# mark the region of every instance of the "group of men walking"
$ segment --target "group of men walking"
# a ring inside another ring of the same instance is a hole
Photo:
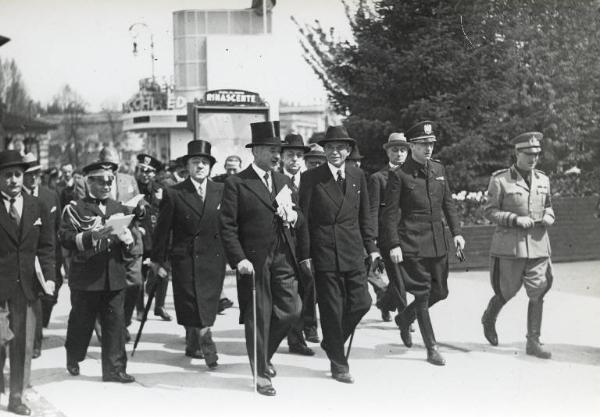
[[[66,339],[67,371],[79,376],[79,362],[84,359],[96,321],[101,329],[103,380],[125,383],[136,380],[126,372],[126,330],[136,304],[143,307],[143,287],[133,272],[144,269],[158,295],[155,314],[169,321],[164,305],[167,277],[171,274],[177,323],[186,327],[186,356],[204,358],[209,369],[218,368],[218,351],[210,330],[221,307],[226,264],[236,271],[239,308],[251,369],[255,372],[257,392],[269,396],[277,395],[271,380],[278,374],[272,360],[280,344],[287,337],[290,352],[308,356],[315,354],[306,342],[318,342],[316,306],[323,335],[321,346],[330,361],[331,378],[343,383],[353,383],[348,360],[354,331],[373,303],[367,286],[385,269],[390,284],[376,287],[377,303],[384,320],[390,320],[389,310],[399,310],[395,318],[404,345],[412,347],[411,327],[416,318],[430,364],[446,364],[436,344],[429,308],[448,296],[449,253],[462,257],[465,245],[445,168],[431,157],[436,140],[434,123],[424,120],[403,133],[393,133],[383,147],[390,163],[368,178],[350,159],[360,158],[356,143],[343,126],[330,126],[317,145],[306,146],[300,135],[291,134],[281,141],[278,122],[251,123],[253,162],[244,170],[212,181],[209,177],[215,162],[209,141],[192,140],[180,162],[189,177],[161,185],[143,176],[161,169],[159,160],[145,153],[138,157],[141,181],[137,182],[144,199],[118,198],[116,188],[131,188],[118,172],[118,162],[107,155],[83,168],[85,194],[66,204],[59,220],[56,203],[48,203],[31,185],[23,188],[23,177],[34,165],[13,151],[0,151],[0,189],[4,203],[0,208],[0,342],[10,345],[11,379],[9,410],[21,415],[30,413],[21,398],[26,371],[25,330],[29,308],[34,309],[42,286],[33,267],[37,258],[50,295],[56,295],[53,283],[57,278],[57,245],[68,250],[68,279],[71,292],[71,308]],[[493,346],[498,344],[495,323],[501,307],[525,284],[529,298],[527,353],[544,359],[551,356],[539,342],[543,299],[551,284],[550,247],[546,230],[554,223],[548,178],[535,168],[541,149],[541,134],[533,131],[514,138],[516,163],[508,169],[491,175],[485,214],[497,227],[491,247],[491,280],[494,294],[482,318],[484,335]],[[127,227],[117,226],[116,218],[132,218]],[[415,298],[408,305],[406,292]],[[5,348],[0,349],[3,366]]]

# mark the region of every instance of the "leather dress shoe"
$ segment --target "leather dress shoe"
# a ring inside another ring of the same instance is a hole
[[[382,321],[386,322],[390,322],[392,319],[391,320],[391,315],[389,311],[385,310],[381,310],[381,315]]]
[[[194,350],[186,349],[185,354],[185,356],[197,359],[204,359],[204,356],[201,350],[200,349]]]
[[[30,415],[31,411],[28,406],[23,403],[19,400],[18,402],[9,402],[7,409],[7,411],[20,415]]]
[[[159,307],[154,309],[154,315],[162,318],[162,320],[167,321],[171,321],[172,319],[170,315],[167,312],[164,307]]]
[[[350,373],[346,372],[333,372],[332,374],[332,378],[340,382],[345,383],[351,384],[354,383],[354,380]]]
[[[67,362],[66,368],[70,375],[75,376],[79,376],[80,374],[80,370],[78,362],[74,362],[68,361]]]
[[[316,353],[314,351],[305,345],[300,343],[298,343],[289,346],[289,351],[290,353],[297,354],[305,356],[312,356]]]
[[[103,381],[105,382],[109,382],[130,383],[135,382],[135,378],[132,376],[123,371],[118,371],[120,372],[117,372],[107,376],[103,376]]]
[[[266,374],[271,378],[273,378],[277,376],[277,372],[275,368],[272,363],[269,362],[267,365]]]
[[[220,313],[229,308],[233,307],[234,304],[231,300],[227,298],[223,298],[219,300],[218,305],[218,313]]]
[[[409,323],[405,323],[400,313],[395,316],[395,322],[400,330],[400,336],[403,343],[406,347],[412,347],[412,340],[411,329],[412,325]]]
[[[305,337],[306,341],[313,343],[319,343],[320,339],[318,335],[317,329],[318,328],[310,326],[312,327],[307,327],[304,329]]]
[[[275,396],[276,392],[275,388],[271,385],[257,385],[257,392],[262,395],[269,396]]]
[[[36,359],[40,357],[41,355],[41,350],[39,349],[34,349],[32,355],[32,359]]]
[[[438,350],[436,346],[428,348],[427,349],[427,361],[432,364],[438,366],[444,366],[446,362],[445,361],[445,360]]]

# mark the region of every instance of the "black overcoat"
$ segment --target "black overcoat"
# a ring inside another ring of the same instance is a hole
[[[213,326],[216,317],[220,295],[223,287],[226,263],[218,227],[218,221],[223,185],[207,180],[204,204],[190,178],[182,182],[164,189],[153,240],[152,260],[164,265],[167,260],[171,260],[173,290],[176,314],[178,323],[185,326],[198,327]]]

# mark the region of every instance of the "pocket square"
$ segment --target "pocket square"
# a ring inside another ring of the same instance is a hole
[[[34,222],[33,226],[41,226],[42,224],[41,218],[36,218],[38,219]]]
[[[50,213],[52,213],[56,211],[56,206],[53,206],[50,211]]]

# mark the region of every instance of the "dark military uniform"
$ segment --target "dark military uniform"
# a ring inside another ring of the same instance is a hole
[[[400,247],[402,251],[404,260],[401,266],[406,272],[403,277],[406,290],[415,296],[415,300],[399,315],[397,321],[401,328],[403,340],[407,346],[411,345],[409,338],[409,327],[416,315],[429,354],[431,349],[435,349],[435,341],[428,311],[429,307],[448,296],[448,243],[449,237],[444,222],[445,217],[452,236],[460,235],[460,227],[444,167],[439,161],[429,160],[423,165],[415,161],[410,155],[403,166],[395,171],[390,171],[383,215],[383,244],[390,249]],[[409,141],[423,129],[431,134],[431,124],[425,123],[412,128],[406,133]]]

